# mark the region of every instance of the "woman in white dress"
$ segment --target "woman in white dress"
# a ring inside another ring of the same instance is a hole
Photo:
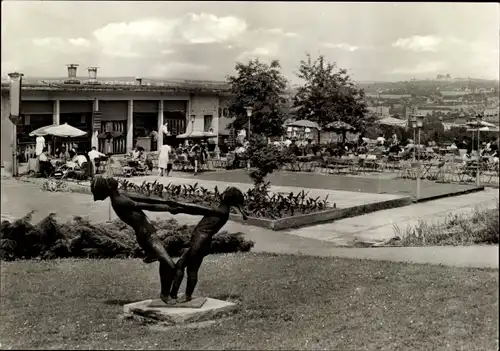
[[[161,146],[158,159],[158,165],[160,172],[159,176],[164,176],[164,172],[166,171],[166,175],[169,176],[171,171],[172,165],[171,161],[170,160],[170,154],[172,150],[172,148],[167,144]]]

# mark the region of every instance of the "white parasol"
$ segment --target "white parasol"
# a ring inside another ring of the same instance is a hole
[[[209,132],[194,131],[190,133],[185,133],[178,135],[177,134],[177,138],[182,139],[196,139],[213,138],[217,137],[217,135],[213,133]]]
[[[44,136],[48,135],[46,131],[48,129],[57,125],[53,124],[51,125],[45,126],[37,129],[28,134],[30,135],[28,136]]]
[[[50,135],[60,137],[78,137],[86,135],[88,133],[66,123],[61,125],[52,125],[40,128],[34,131],[29,134],[31,136],[43,136]]]

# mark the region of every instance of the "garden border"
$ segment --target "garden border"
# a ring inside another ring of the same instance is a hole
[[[332,208],[322,211],[282,218],[274,220],[250,217],[245,222],[240,214],[230,214],[230,220],[276,231],[295,228],[310,226],[341,219],[349,218],[382,210],[406,206],[413,203],[413,197],[403,197],[395,199],[371,203],[345,208]]]
[[[306,214],[301,214],[294,216],[282,218],[274,220],[254,217],[249,217],[245,222],[240,214],[231,214],[229,220],[263,228],[270,229],[276,231],[309,226],[332,221],[361,215],[381,210],[406,206],[411,204],[415,201],[411,195],[399,198],[344,208],[329,208],[325,210]],[[91,194],[90,186],[76,183],[77,182],[66,182],[68,191],[78,193]],[[32,183],[38,183],[35,179],[41,179],[40,184],[47,179],[39,178],[30,179],[24,177],[19,180]]]

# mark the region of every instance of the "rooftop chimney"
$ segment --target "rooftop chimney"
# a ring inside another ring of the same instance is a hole
[[[69,64],[67,65],[68,75],[68,80],[65,81],[66,84],[78,84],[80,83],[78,79],[77,81],[76,75],[77,77],[77,67],[80,65],[76,64]]]
[[[89,83],[97,83],[97,73],[98,67],[88,67]]]
[[[137,85],[142,85],[142,78],[140,77],[136,77],[136,79],[135,80]]]

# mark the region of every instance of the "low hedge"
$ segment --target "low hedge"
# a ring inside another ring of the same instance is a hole
[[[5,260],[29,259],[84,258],[141,258],[145,255],[137,244],[133,230],[120,220],[105,223],[93,224],[81,217],[77,217],[65,223],[58,223],[54,212],[36,224],[32,224],[32,213],[28,213],[25,217],[10,221],[6,220],[1,221],[0,242],[0,259]],[[163,242],[168,253],[173,257],[178,257],[184,248],[189,246],[193,225],[179,225],[176,219],[153,221],[158,231],[157,233]],[[251,250],[254,245],[252,241],[245,239],[242,233],[230,233],[223,231],[213,237],[211,253],[247,252]]]

